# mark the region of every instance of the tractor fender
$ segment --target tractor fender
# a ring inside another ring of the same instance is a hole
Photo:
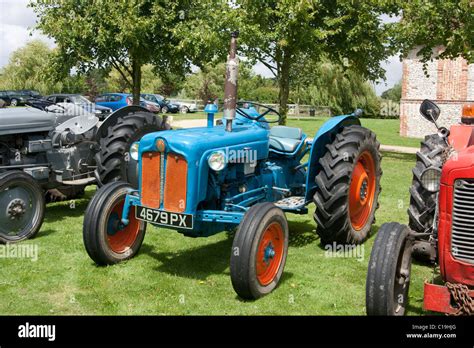
[[[133,105],[129,105],[131,106],[126,106],[119,109],[115,111],[106,118],[99,127],[96,133],[96,142],[107,135],[107,128],[114,126],[117,122],[118,118],[119,118],[134,112],[145,112],[149,115],[150,119],[150,123],[153,123],[151,119],[155,117],[150,111],[145,108],[141,106]]]
[[[330,144],[335,138],[336,134],[340,132],[342,128],[352,125],[361,125],[360,120],[353,113],[348,115],[343,115],[332,117],[321,126],[313,139],[308,165],[306,181],[306,186],[305,201],[311,201],[316,189],[315,177],[319,172],[321,168],[319,161],[320,158],[323,157],[327,150],[326,145]]]

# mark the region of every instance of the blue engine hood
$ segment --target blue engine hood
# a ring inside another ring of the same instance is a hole
[[[255,123],[241,125],[235,124],[232,132],[226,132],[223,125],[210,128],[205,127],[174,130],[156,132],[147,134],[141,139],[139,148],[140,153],[150,151],[157,151],[156,146],[156,140],[160,138],[165,140],[167,151],[169,151],[180,154],[188,158],[200,158],[207,150],[220,149],[238,146],[249,146],[249,144],[259,142],[268,142],[269,134],[268,130]]]

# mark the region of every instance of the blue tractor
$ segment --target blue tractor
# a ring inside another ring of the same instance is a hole
[[[289,232],[286,213],[307,214],[309,204],[315,203],[316,209],[314,216],[322,243],[361,243],[367,238],[377,209],[381,175],[379,145],[373,132],[361,126],[358,117],[359,112],[333,117],[322,126],[311,141],[299,128],[276,125],[270,128],[270,123],[279,120],[280,116],[276,110],[256,104],[252,107],[236,102],[237,78],[236,35],[232,36],[225,90],[224,117],[220,125],[214,126],[215,105],[209,104],[206,108],[208,119],[208,127],[162,131],[148,134],[131,146],[129,165],[136,168],[136,183],[115,182],[101,187],[89,204],[85,215],[83,233],[85,247],[90,257],[99,265],[114,264],[133,257],[141,247],[147,223],[172,229],[191,237],[205,237],[224,231],[236,230],[230,257],[230,271],[233,287],[239,296],[246,299],[255,299],[269,293],[277,286],[286,262]],[[255,106],[265,111],[257,112]]]

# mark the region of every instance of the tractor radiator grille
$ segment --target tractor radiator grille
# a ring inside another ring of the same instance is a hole
[[[459,179],[455,181],[452,223],[452,230],[451,251],[454,258],[474,264],[474,180],[467,180]]]
[[[142,154],[141,175],[141,203],[147,207],[159,209],[162,206],[164,210],[175,212],[184,212],[186,207],[187,177],[187,163],[184,157],[176,154],[170,153],[165,156],[163,153],[155,152],[147,152]]]

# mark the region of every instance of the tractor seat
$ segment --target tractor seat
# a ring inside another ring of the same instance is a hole
[[[301,129],[299,128],[283,126],[275,126],[270,129],[269,144],[270,149],[273,149],[278,151],[283,152],[291,153],[295,151],[300,144],[302,139],[303,134]]]

